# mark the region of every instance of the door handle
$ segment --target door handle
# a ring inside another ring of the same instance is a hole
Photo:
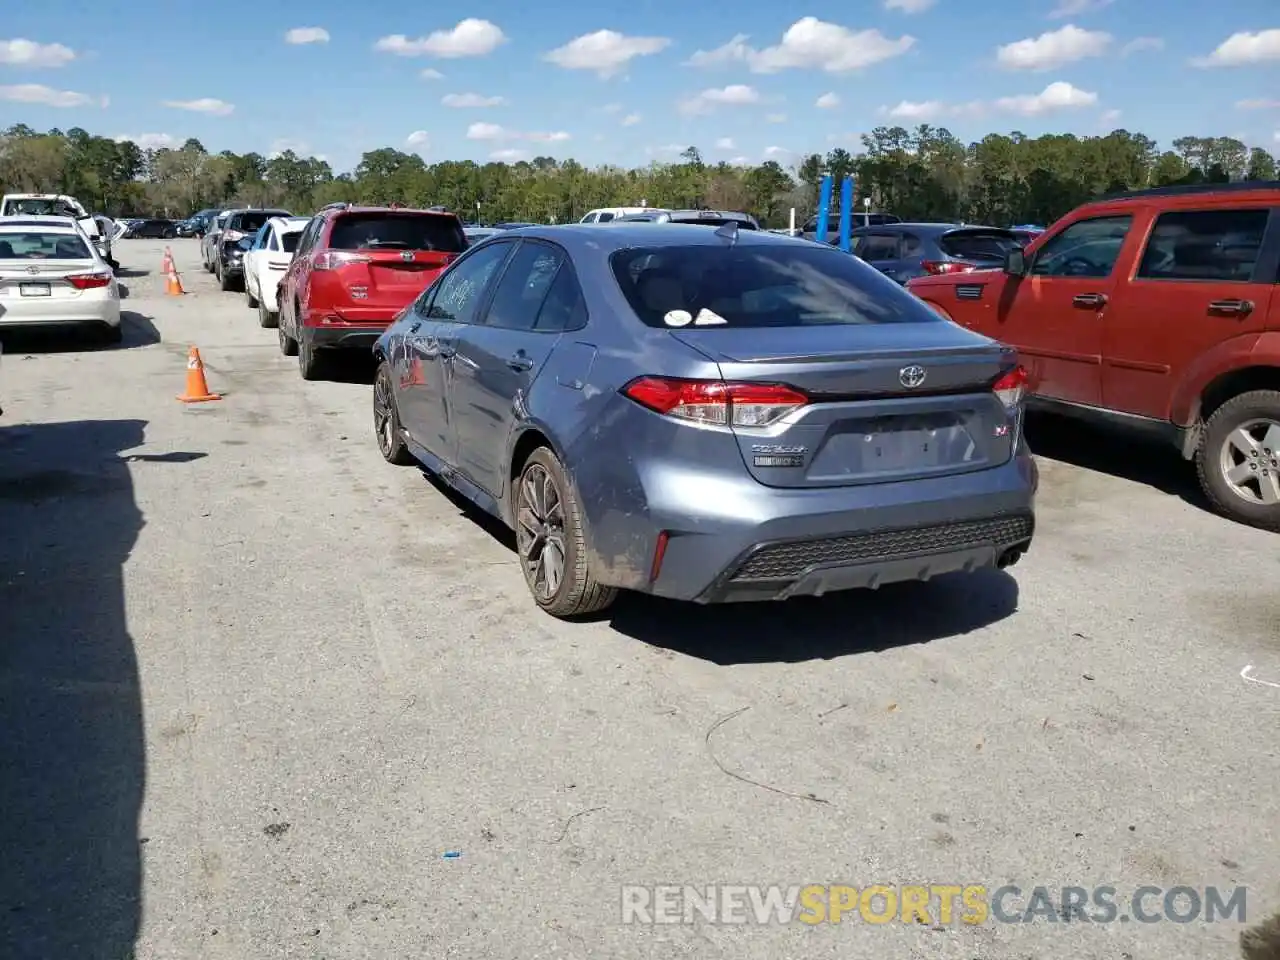
[[[520,372],[526,372],[532,368],[534,362],[523,351],[519,351],[507,360],[507,364],[513,371]]]
[[[438,355],[443,359],[448,360],[453,358],[457,353],[456,348],[438,342],[433,340],[433,342],[438,343]]]
[[[1215,314],[1221,314],[1243,316],[1250,314],[1254,309],[1254,302],[1246,300],[1229,299],[1225,300],[1212,301],[1208,306],[1208,312]]]
[[[1076,295],[1072,301],[1073,305],[1077,307],[1098,309],[1106,305],[1108,299],[1105,294],[1093,293]]]

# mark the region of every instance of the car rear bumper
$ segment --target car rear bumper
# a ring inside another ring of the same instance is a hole
[[[71,303],[51,301],[34,307],[26,306],[14,308],[0,300],[0,328],[63,326],[101,326],[118,327],[121,322],[120,301],[103,299],[95,302],[81,303]]]
[[[609,496],[579,496],[587,517],[588,550],[598,578],[606,584],[676,599],[708,603],[788,598],[932,577],[1013,563],[1029,546],[1034,533],[1034,501],[1039,475],[1031,455],[1024,450],[1004,465],[972,473],[916,480],[820,489],[770,488],[735,470],[709,475],[665,459],[639,465],[629,482],[619,485],[616,475],[608,481]],[[601,489],[589,469],[574,472],[579,491]],[[655,577],[654,557],[663,533],[667,540]]]
[[[331,323],[320,326],[303,326],[300,332],[306,343],[315,348],[338,349],[355,349],[370,350],[385,330],[388,324],[354,324]]]

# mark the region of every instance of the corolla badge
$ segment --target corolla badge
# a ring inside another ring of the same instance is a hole
[[[414,257],[414,252],[410,250],[406,250],[401,252],[400,256],[403,261],[409,262],[413,261]]]
[[[924,367],[919,365],[910,365],[902,368],[899,372],[899,378],[900,382],[905,388],[912,389],[920,387],[925,381],[927,373]]]

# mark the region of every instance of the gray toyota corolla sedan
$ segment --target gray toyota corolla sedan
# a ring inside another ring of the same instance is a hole
[[[1025,374],[1009,349],[941,318],[893,281],[837,249],[764,232],[685,225],[621,224],[605,230],[589,225],[523,228],[489,239],[468,250],[401,314],[375,345],[374,425],[381,453],[392,464],[420,464],[514,529],[527,583],[539,607],[561,618],[601,610],[623,589],[700,602],[787,598],[1013,564],[1032,542],[1037,471],[1021,433]]]

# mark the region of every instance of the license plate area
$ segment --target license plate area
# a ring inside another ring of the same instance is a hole
[[[51,296],[51,285],[48,283],[22,283],[19,288],[21,297],[47,297]]]
[[[971,466],[982,459],[983,453],[975,444],[966,417],[946,415],[940,416],[876,418],[852,424],[828,437],[809,472],[810,478],[848,479],[892,475],[919,475],[947,469]]]

